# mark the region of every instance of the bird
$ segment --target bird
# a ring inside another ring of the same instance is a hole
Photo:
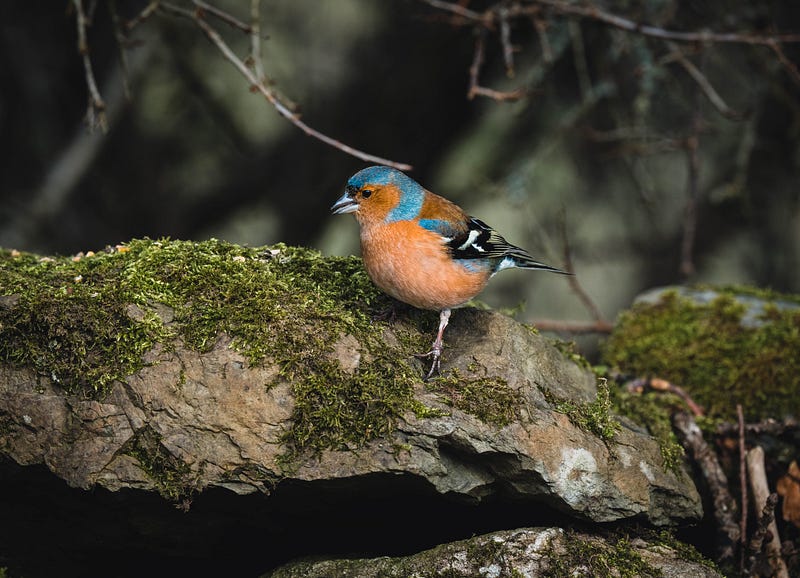
[[[366,272],[374,284],[393,298],[417,308],[440,312],[438,331],[430,350],[418,357],[432,358],[431,368],[425,377],[426,381],[439,372],[444,345],[443,336],[453,309],[466,303],[482,291],[491,277],[503,269],[516,268],[547,271],[567,275],[571,273],[535,260],[527,251],[506,241],[496,230],[477,218],[470,216],[456,204],[426,189],[412,178],[392,167],[378,165],[362,169],[348,179],[341,197],[330,207],[333,215],[353,213],[360,227],[361,254]]]

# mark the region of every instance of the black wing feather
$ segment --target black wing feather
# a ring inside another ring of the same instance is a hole
[[[568,273],[535,260],[523,249],[508,242],[495,230],[477,218],[470,217],[467,230],[458,234],[448,241],[447,245],[451,255],[455,259],[487,259],[495,261],[495,270],[510,266],[514,266],[522,268],[546,270],[559,273]],[[503,263],[508,259],[511,263]]]

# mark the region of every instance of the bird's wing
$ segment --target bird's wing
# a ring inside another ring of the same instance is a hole
[[[448,247],[454,259],[489,259],[494,263],[493,273],[509,267],[514,267],[543,270],[565,274],[569,273],[535,260],[527,251],[506,241],[498,232],[477,218],[470,217],[466,231],[460,233],[447,242]]]
[[[509,243],[496,231],[478,219],[470,217],[466,224],[466,228],[449,237],[447,244],[454,259],[480,259],[503,258],[509,255],[513,250],[523,251]]]

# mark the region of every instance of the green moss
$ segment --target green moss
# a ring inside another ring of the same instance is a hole
[[[121,454],[130,456],[136,459],[149,478],[154,481],[159,493],[168,500],[178,503],[188,501],[194,489],[193,479],[188,466],[169,452],[162,444],[160,436],[149,426],[144,426],[135,433],[120,450]]]
[[[663,572],[649,564],[632,546],[629,536],[622,534],[611,534],[604,540],[592,540],[571,531],[565,531],[562,550],[562,544],[551,546],[551,551],[544,554],[552,559],[547,575],[553,578],[570,578],[575,576],[575,569],[580,567],[582,575],[598,578],[659,578],[663,576]]]
[[[348,448],[388,433],[407,410],[424,416],[432,412],[413,397],[413,384],[419,380],[419,372],[408,363],[410,352],[402,345],[420,340],[413,326],[394,325],[401,346],[388,349],[382,335],[385,325],[371,320],[370,308],[389,305],[389,300],[372,285],[358,258],[323,258],[317,251],[283,246],[247,248],[215,240],[196,242],[138,239],[122,247],[81,258],[41,258],[34,255],[0,250],[0,362],[34,369],[70,393],[101,399],[115,383],[143,367],[142,356],[157,343],[169,350],[179,339],[188,347],[207,352],[223,333],[231,337],[233,346],[255,365],[267,359],[279,365],[280,377],[294,384],[296,404],[291,424],[282,438],[289,457],[305,451]],[[362,348],[359,366],[353,375],[345,373],[332,358],[333,344],[345,334],[353,334]]]
[[[439,393],[443,401],[449,405],[476,417],[482,421],[498,427],[503,427],[520,418],[520,407],[522,403],[522,396],[520,392],[508,386],[505,380],[495,377],[464,378],[456,369],[452,369],[446,374],[428,382],[427,386],[429,390]]]
[[[573,341],[567,341],[559,339],[551,339],[550,341],[563,356],[570,360],[581,368],[591,370],[593,365],[577,350],[577,344]]]
[[[681,541],[669,530],[647,530],[645,533],[645,538],[654,543],[659,544],[671,549],[676,552],[679,559],[690,562],[700,564],[717,572],[722,575],[720,568],[711,560],[705,557],[692,545]]]
[[[780,309],[774,306],[767,306],[759,318],[766,322],[756,327],[742,325],[741,320],[747,307],[731,295],[722,294],[707,304],[699,304],[674,292],[668,292],[655,304],[643,303],[622,314],[615,330],[606,345],[604,355],[606,363],[620,369],[623,373],[664,378],[681,386],[703,407],[711,418],[733,419],[737,402],[742,404],[747,419],[753,420],[800,413],[800,398],[797,394],[800,380],[800,309]],[[792,301],[791,296],[783,296],[782,301]]]
[[[619,423],[612,413],[613,408],[607,379],[599,378],[597,388],[597,398],[591,402],[580,402],[568,399],[562,399],[546,389],[542,390],[545,398],[555,411],[565,414],[573,424],[592,433],[604,441],[609,441],[613,439],[620,427]]]
[[[641,394],[629,393],[617,388],[611,388],[611,400],[617,412],[631,419],[638,424],[646,428],[658,443],[663,462],[664,468],[678,475],[682,472],[681,467],[685,453],[671,426],[671,416],[674,412],[676,407],[682,407],[680,400],[674,395],[655,392],[648,392]]]

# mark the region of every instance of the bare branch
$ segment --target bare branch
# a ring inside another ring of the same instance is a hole
[[[738,433],[740,489],[741,500],[740,537],[741,544],[740,551],[740,574],[743,574],[744,569],[746,538],[747,523],[748,501],[745,444],[745,434],[743,410],[741,404],[737,404],[737,418],[739,431]]]
[[[252,32],[250,25],[242,22],[230,14],[200,0],[192,0],[193,4],[204,13],[207,13],[215,17],[221,21],[248,34]]]
[[[72,0],[76,11],[76,20],[78,36],[78,51],[82,58],[85,74],[86,83],[88,92],[88,103],[86,115],[86,121],[90,128],[94,129],[100,127],[104,133],[107,129],[107,121],[105,115],[105,111],[106,105],[97,87],[95,78],[89,54],[89,48],[86,34],[87,22],[87,18],[83,6],[82,0]]]
[[[756,508],[762,511],[769,505],[770,495],[765,469],[764,452],[760,446],[756,446],[748,452],[746,458],[750,484]],[[776,578],[788,578],[788,571],[781,555],[780,539],[777,526],[774,521],[774,513],[767,527],[770,537],[765,539],[765,544],[769,563],[772,569],[772,575]],[[772,500],[777,501],[777,496]],[[774,510],[774,504],[770,510]]]
[[[435,8],[452,13],[464,19],[476,22],[485,22],[485,16],[482,14],[468,9],[460,5],[440,0],[421,0],[425,3]]]
[[[681,398],[690,410],[694,416],[704,416],[704,411],[691,397],[684,389],[662,378],[638,378],[626,383],[625,388],[629,393],[642,393],[646,391],[653,391],[673,394]]]
[[[573,292],[584,305],[597,324],[602,327],[613,326],[604,317],[599,308],[594,301],[583,288],[576,275],[570,275],[567,280]],[[560,222],[560,229],[564,254],[564,269],[572,274],[574,271],[574,265],[572,259],[572,253],[566,226],[566,217],[562,211]]]
[[[289,121],[306,134],[329,145],[366,162],[372,162],[389,166],[402,170],[411,170],[411,165],[400,163],[372,155],[351,147],[312,128],[305,123],[285,105],[265,83],[258,79],[251,69],[237,56],[217,32],[203,19],[201,11],[192,11],[167,3],[162,3],[159,9],[165,12],[192,20],[218,49],[221,53],[247,80],[253,89],[261,93],[280,115]]]
[[[697,84],[712,105],[717,109],[719,113],[728,118],[736,120],[743,118],[743,115],[730,108],[711,84],[707,77],[687,58],[679,46],[673,42],[668,41],[667,44],[671,52],[659,61],[662,65],[672,61],[677,61]]]
[[[125,27],[127,31],[131,31],[137,26],[150,18],[157,10],[160,4],[160,0],[151,0],[139,14],[126,22]]]
[[[477,29],[475,49],[473,60],[469,70],[470,80],[467,98],[471,100],[477,95],[491,98],[498,101],[516,101],[533,92],[524,88],[520,88],[507,92],[499,91],[481,86],[478,79],[484,58],[484,51],[485,37],[486,33],[484,29]]]
[[[117,43],[119,61],[121,72],[124,95],[126,100],[130,101],[131,95],[129,76],[129,68],[126,48],[127,38],[123,29],[123,24],[118,12],[116,0],[109,1],[109,8],[111,15],[115,38]]]
[[[795,63],[788,59],[779,43],[776,41],[768,42],[767,45],[776,55],[778,59],[787,71],[794,82],[800,87],[800,71]]]
[[[573,61],[583,102],[589,101],[592,93],[592,83],[589,74],[589,70],[581,28],[578,22],[571,20],[568,25],[571,40],[573,49]]]
[[[583,4],[568,2],[561,0],[533,0],[528,4],[515,3],[505,8],[509,18],[520,16],[535,16],[541,12],[543,6],[558,14],[576,16],[598,21],[619,29],[649,37],[679,42],[704,44],[719,43],[760,45],[771,47],[775,44],[792,43],[800,43],[800,33],[782,33],[770,35],[755,34],[748,32],[737,32],[721,33],[705,30],[692,32],[671,30],[649,25],[645,25],[603,10],[592,4]],[[454,14],[470,22],[480,24],[487,28],[493,27],[498,19],[499,5],[494,6],[482,13],[467,9],[458,4],[437,0],[420,0],[432,7]]]
[[[514,68],[513,49],[510,38],[510,27],[507,8],[503,6],[500,9],[498,15],[500,22],[500,37],[503,50],[503,57],[507,75],[509,78],[513,78],[515,74]]]
[[[735,545],[740,541],[740,531],[739,526],[734,517],[736,510],[736,503],[730,493],[727,478],[713,450],[706,442],[701,431],[693,417],[687,413],[679,412],[674,415],[673,421],[682,443],[699,467],[702,474],[708,485],[713,501],[713,512],[717,526],[718,535],[717,552],[717,560],[722,563],[733,562]]]
[[[778,498],[777,494],[773,493],[768,496],[759,518],[757,527],[747,546],[747,564],[742,573],[742,576],[756,576],[755,567],[761,555],[764,545],[765,540],[769,534],[769,528],[774,522],[775,509]]]
[[[699,140],[696,134],[689,137],[686,142],[688,173],[687,187],[688,191],[688,197],[684,213],[683,234],[681,246],[681,255],[680,272],[685,277],[692,275],[695,270],[693,258],[694,244],[696,236],[698,193],[699,157],[698,152]]]
[[[263,65],[261,46],[261,37],[260,8],[260,0],[251,0],[251,18],[250,31],[251,49],[250,56],[254,72],[258,80],[263,83],[267,81]]]
[[[547,33],[547,25],[546,20],[538,16],[532,17],[533,24],[538,36],[542,53],[542,57],[545,63],[549,64],[553,62],[553,55],[552,50]]]
[[[549,331],[561,333],[576,334],[588,334],[595,333],[610,334],[613,330],[613,324],[603,320],[599,320],[591,322],[579,322],[542,319],[544,320],[535,320],[531,323],[541,331]]]
[[[602,10],[593,5],[569,3],[562,0],[534,0],[534,4],[547,6],[557,13],[578,16],[599,21],[616,28],[650,37],[680,42],[697,43],[705,44],[710,43],[731,43],[770,46],[777,43],[795,43],[800,42],[800,34],[796,33],[765,35],[754,34],[747,32],[719,33],[704,30],[695,32],[674,31],[642,24],[636,22]],[[519,6],[519,13],[530,12],[532,7]]]
[[[779,421],[772,419],[768,419],[764,421],[755,423],[749,423],[744,425],[746,432],[751,435],[760,435],[779,436],[789,432],[800,430],[800,422],[794,418],[786,418],[785,420]],[[729,423],[722,423],[717,426],[716,434],[720,436],[732,436],[736,435],[738,428],[737,424]]]

